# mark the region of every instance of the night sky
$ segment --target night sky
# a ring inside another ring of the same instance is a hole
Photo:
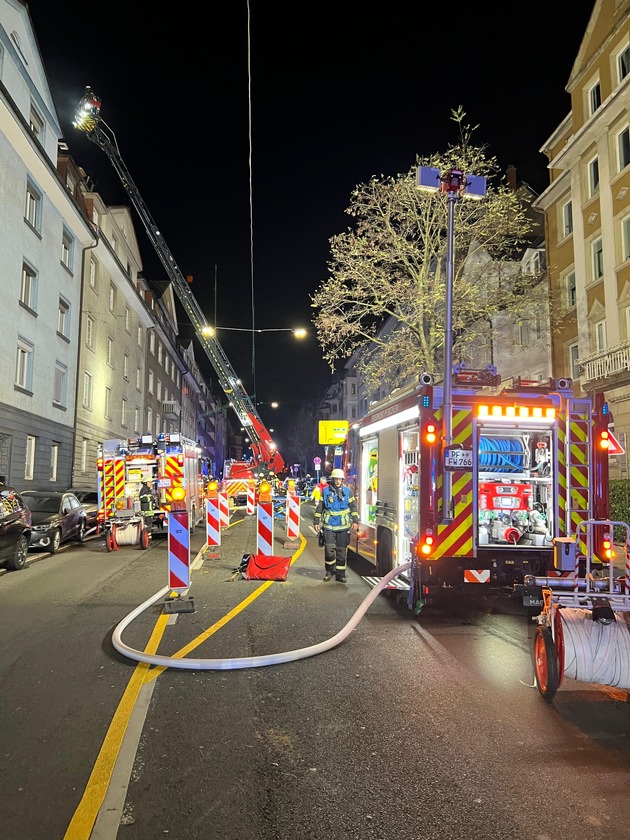
[[[253,0],[165,5],[139,0],[88,7],[78,0],[30,2],[30,12],[70,155],[86,170],[107,204],[131,204],[105,154],[72,127],[73,112],[87,84],[102,98],[102,117],[116,135],[121,155],[184,275],[194,275],[193,292],[210,322],[246,330],[256,330],[311,326],[310,296],[326,276],[330,237],[348,228],[352,220],[345,213],[353,187],[376,174],[395,175],[409,170],[418,156],[443,150],[457,139],[450,112],[463,105],[469,124],[478,125],[474,139],[540,193],[548,183],[546,160],[538,150],[571,109],[566,85],[594,4],[591,0],[521,4],[498,14],[496,3],[433,5],[390,2],[371,8],[353,0],[307,4]],[[288,331],[256,334],[253,378],[251,332],[222,332],[218,338],[249,394],[264,402],[279,399],[282,410],[259,409],[265,424],[281,429],[302,399],[319,398],[332,378],[312,332],[306,342],[297,343]],[[138,221],[137,230],[147,280],[163,280],[165,274]],[[197,350],[199,365],[211,374],[204,352]],[[253,212],[253,269],[250,239],[250,196]],[[252,178],[250,195],[250,130]]]

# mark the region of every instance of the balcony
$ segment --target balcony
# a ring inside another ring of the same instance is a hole
[[[584,386],[593,385],[602,380],[607,380],[606,385],[610,387],[622,384],[626,381],[630,382],[630,340],[617,345],[597,352],[578,360],[578,364],[583,373],[582,379]]]
[[[169,420],[179,420],[181,413],[181,405],[176,401],[162,402],[162,410],[163,418]]]

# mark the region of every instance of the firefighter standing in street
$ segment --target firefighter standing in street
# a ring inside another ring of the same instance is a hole
[[[314,529],[316,533],[323,529],[325,554],[324,553],[325,569],[324,581],[329,581],[334,576],[338,582],[346,583],[347,551],[350,539],[350,530],[357,530],[359,520],[355,498],[353,497],[349,488],[343,484],[345,474],[339,469],[334,469],[331,474],[331,484],[323,488],[321,497],[318,501],[314,516]]]

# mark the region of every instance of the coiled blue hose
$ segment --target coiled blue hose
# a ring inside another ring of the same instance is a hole
[[[479,455],[479,469],[486,470],[490,468],[497,472],[519,472],[523,470],[525,465],[525,453],[521,441],[511,438],[506,439],[481,437]]]

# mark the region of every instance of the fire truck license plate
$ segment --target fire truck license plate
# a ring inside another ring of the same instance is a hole
[[[448,470],[460,470],[472,469],[473,463],[473,451],[466,449],[447,449],[445,453],[445,460],[444,467]]]

